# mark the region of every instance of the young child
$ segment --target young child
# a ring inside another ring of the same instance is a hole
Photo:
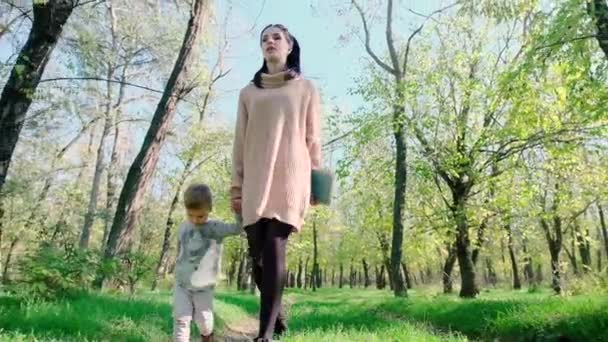
[[[212,210],[212,195],[208,186],[204,184],[192,184],[186,190],[183,198],[188,220],[180,226],[178,236],[178,255],[175,268],[175,286],[173,311],[174,321],[174,338],[175,342],[189,341],[191,319],[196,323],[201,333],[203,342],[213,341],[213,295],[218,271],[222,240],[229,235],[236,235],[242,232],[241,221],[238,216],[236,224],[230,224],[209,220],[209,215]]]

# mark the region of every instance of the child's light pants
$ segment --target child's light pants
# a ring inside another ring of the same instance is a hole
[[[173,314],[174,322],[173,334],[175,342],[188,342],[190,333],[190,324],[192,320],[196,323],[201,333],[206,336],[212,333],[214,320],[213,313],[213,291],[190,291],[181,287],[176,284],[174,292]]]

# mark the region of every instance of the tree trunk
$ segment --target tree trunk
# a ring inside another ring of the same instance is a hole
[[[406,164],[407,150],[404,128],[404,122],[401,117],[402,113],[400,108],[395,108],[393,122],[396,147],[395,184],[393,218],[393,226],[391,250],[391,269],[394,295],[397,297],[407,297],[407,288],[401,271],[403,238],[404,230],[403,222],[405,203],[405,199],[407,180],[407,168]]]
[[[116,199],[117,185],[120,163],[119,153],[120,147],[120,130],[118,122],[120,115],[120,109],[117,109],[113,122],[114,124],[114,136],[110,161],[107,171],[106,205],[106,213],[104,221],[104,231],[102,241],[102,251],[105,250],[113,216]]]
[[[247,264],[247,254],[243,253],[240,259],[237,275],[237,290],[242,291],[246,288],[246,280],[247,276],[246,271],[247,267],[246,262]]]
[[[317,263],[317,271],[316,282],[316,286],[317,288],[321,288],[323,283],[323,271],[319,266]]]
[[[51,0],[47,1],[33,1],[33,23],[26,42],[22,48],[7,80],[0,96],[0,150],[0,194],[5,182],[13,154],[29,108],[34,98],[36,90],[50,57],[62,32],[63,27],[71,14],[77,1],[73,0]]]
[[[295,275],[292,271],[290,274],[289,283],[289,287],[291,288],[295,288]]]
[[[309,258],[308,256],[305,262],[303,274],[304,278],[303,281],[304,289],[307,289],[309,284],[309,279],[308,275],[309,269],[308,265],[309,263]]]
[[[339,268],[339,287],[340,289],[343,288],[344,283],[343,280],[344,280],[343,273],[343,263],[340,263]]]
[[[582,229],[577,222],[574,227],[576,230],[576,237],[579,254],[581,258],[582,268],[584,273],[588,273],[588,272],[592,271],[591,248],[589,240],[590,239],[589,228]]]
[[[111,97],[112,87],[110,82],[107,82],[106,98],[108,96],[104,117],[104,122],[102,132],[97,150],[96,160],[94,169],[94,173],[92,185],[89,197],[89,202],[82,229],[79,243],[79,247],[84,249],[88,248],[91,233],[91,229],[94,223],[97,210],[97,204],[103,170],[104,170],[105,141],[110,132],[112,123],[110,118],[111,112]],[[106,76],[108,80],[113,78],[114,70],[110,67]]]
[[[496,286],[497,284],[497,275],[492,264],[492,261],[490,257],[486,258],[486,266],[488,279],[488,283],[492,285],[492,286]]]
[[[455,245],[450,245],[448,248],[448,255],[444,264],[443,269],[442,277],[443,285],[443,292],[446,294],[451,294],[453,291],[453,281],[452,274],[454,265],[457,260],[456,249]]]
[[[380,267],[379,277],[378,289],[382,290],[386,288],[385,266],[383,263]]]
[[[601,246],[598,246],[596,253],[597,259],[597,272],[600,273],[602,272],[602,250]],[[597,236],[597,241],[601,244],[602,237],[601,232],[601,228],[598,227]],[[1,237],[0,238],[0,244],[1,242]],[[1,221],[1,217],[0,219]],[[1,226],[0,229],[1,230]],[[1,232],[0,233],[1,236]]]
[[[193,162],[193,158],[189,158],[179,179],[169,210],[166,221],[165,228],[164,237],[159,258],[157,264],[154,278],[152,284],[152,290],[155,290],[162,271],[162,266],[167,256],[173,240],[172,235],[175,225],[173,218],[174,213],[178,205],[181,192],[181,190],[189,172],[190,167]]]
[[[597,206],[600,219],[601,230],[603,237],[603,243],[606,257],[608,258],[608,229],[607,224],[602,206],[598,203]]]
[[[362,260],[362,261],[364,276],[364,287],[366,288],[370,286],[371,284],[371,280],[369,276],[369,272],[368,265],[364,257]]]
[[[575,233],[572,229],[570,242],[571,246],[571,250],[567,247],[565,246],[563,247],[572,265],[574,275],[578,276],[580,272],[579,271],[578,263],[576,255],[576,250]]]
[[[406,283],[407,289],[412,289],[413,285],[411,280],[410,273],[405,262],[402,262],[402,269]]]
[[[350,269],[349,284],[351,289],[355,287],[356,277],[355,269],[354,268],[354,264],[353,260],[351,260],[350,265]]]
[[[231,258],[230,265],[230,267],[228,271],[228,283],[229,287],[232,287],[233,284],[235,279],[236,271],[237,273],[238,256],[235,258]]]
[[[522,247],[524,255],[524,277],[526,281],[527,281],[529,285],[533,285],[535,282],[534,272],[533,267],[532,260],[527,248],[527,240],[524,236],[522,243]]]
[[[474,265],[477,265],[477,263],[479,256],[480,251],[483,246],[484,238],[484,236],[488,221],[488,218],[484,218],[477,231],[477,238],[476,245],[472,253],[472,260]]]
[[[317,235],[316,222],[317,224],[316,217],[313,220],[313,225],[312,229],[313,233],[313,261],[312,278],[311,276],[312,282],[312,288],[313,292],[315,292],[317,288],[317,282],[315,278],[318,276],[319,268],[318,260]]]
[[[562,289],[561,284],[561,277],[559,257],[559,247],[554,246],[550,248],[551,263],[552,277],[552,287],[556,294],[560,294]]]
[[[454,204],[452,212],[456,223],[457,232],[456,243],[456,254],[460,270],[461,282],[461,287],[459,296],[465,298],[475,298],[479,292],[477,285],[476,274],[472,259],[471,246],[468,230],[469,230],[468,221],[466,210],[467,194],[466,185],[460,183],[456,183],[452,190]]]
[[[513,289],[521,289],[521,281],[519,273],[518,266],[516,259],[514,247],[512,228],[509,223],[504,227],[507,233],[507,245],[511,262],[512,273],[513,285],[512,283]]]
[[[542,283],[544,279],[543,277],[542,264],[538,263],[537,266],[535,273],[536,284],[540,284]]]
[[[7,284],[9,282],[8,271],[10,268],[10,266],[14,252],[18,242],[20,241],[20,237],[16,236],[11,242],[10,246],[9,247],[4,265],[4,268],[2,272],[2,282],[3,284]]]
[[[303,267],[302,260],[303,259],[299,258],[298,263],[298,267],[296,281],[297,288],[301,289],[302,287],[302,277]]]
[[[5,216],[4,202],[1,196],[0,197],[0,271],[2,268],[2,247],[4,228],[4,214]]]
[[[120,195],[104,256],[108,260],[128,250],[133,230],[143,203],[143,199],[159,158],[160,150],[165,138],[170,124],[175,114],[179,100],[185,96],[192,89],[189,78],[189,67],[195,57],[195,52],[198,48],[196,44],[201,33],[207,6],[205,0],[196,0],[193,5],[191,15],[180,52],[162,97],[156,109],[149,129],[146,135],[141,149],[130,168]],[[101,288],[101,280],[96,285]]]
[[[595,19],[595,23],[597,28],[597,32],[596,39],[606,58],[608,59],[608,5],[605,0],[591,0],[587,1],[588,11],[591,16]]]
[[[545,234],[546,239],[548,243],[551,259],[552,281],[552,287],[556,294],[560,294],[562,289],[561,280],[561,276],[559,256],[562,247],[563,241],[562,221],[557,212],[559,208],[559,201],[555,198],[552,208],[552,229],[545,218],[540,219],[541,226]],[[555,188],[557,195],[559,188],[559,183],[556,183]]]

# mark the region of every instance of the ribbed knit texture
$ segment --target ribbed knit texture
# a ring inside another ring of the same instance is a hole
[[[242,89],[239,96],[238,113],[233,150],[233,172],[231,192],[232,198],[242,198],[243,225],[247,226],[255,223],[261,218],[277,219],[300,230],[309,206],[310,192],[311,169],[317,169],[321,167],[320,130],[320,104],[318,92],[311,81],[300,78],[291,79],[286,72],[270,75],[262,73],[262,84],[264,88],[260,89],[251,84]]]

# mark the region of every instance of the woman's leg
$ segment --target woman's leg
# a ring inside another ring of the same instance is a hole
[[[270,220],[265,227],[264,238],[264,243],[262,253],[262,260],[263,269],[261,283],[261,293],[260,326],[259,337],[268,339],[272,339],[276,320],[280,315],[282,294],[285,281],[285,270],[286,248],[289,234],[292,232],[292,227],[276,220]]]

